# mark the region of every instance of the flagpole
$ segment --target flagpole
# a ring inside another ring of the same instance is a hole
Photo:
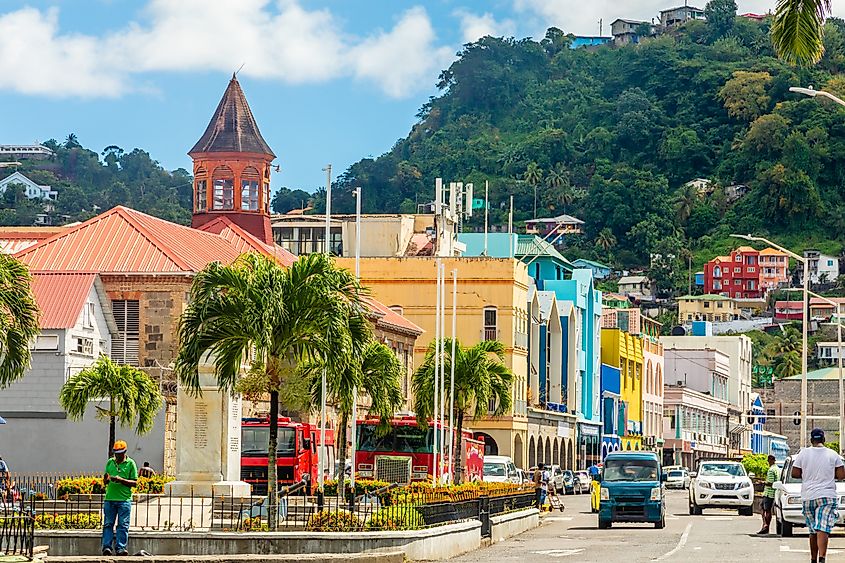
[[[440,306],[440,259],[435,260],[436,270],[436,281],[435,288],[436,296],[435,319],[434,377],[433,388],[433,407],[432,411],[433,427],[433,468],[432,472],[433,480],[433,485],[436,486],[438,481],[438,445],[437,412],[439,381],[439,370],[440,330],[439,316]]]
[[[352,468],[350,478],[350,484],[353,498],[355,494],[355,470],[357,466],[356,462],[357,436],[357,385],[353,387],[351,424],[352,428],[351,433],[351,462]],[[360,257],[361,235],[361,221],[362,191],[362,187],[358,187],[352,192],[356,199],[356,232],[355,255],[355,275],[356,279],[360,284]],[[345,473],[345,467],[340,469]]]
[[[441,338],[441,358],[440,356],[441,367],[440,411],[441,429],[441,448],[445,450],[444,446],[446,435],[445,423],[446,419],[445,414],[445,338]],[[445,295],[445,262],[441,266],[441,334],[445,336],[445,306],[446,300]]]
[[[454,483],[454,476],[458,470],[454,464],[454,453],[455,439],[460,444],[460,436],[455,437],[454,420],[454,399],[455,377],[456,337],[456,309],[457,287],[457,276],[458,270],[456,268],[452,270],[453,281],[452,296],[452,314],[450,370],[449,413],[449,433],[450,437],[449,446],[449,455],[450,481]]]
[[[324,491],[324,476],[326,465],[326,453],[325,449],[326,439],[326,414],[327,392],[327,370],[325,360],[324,362],[321,383],[321,404],[320,427],[320,442],[318,452],[318,487],[321,493]],[[329,242],[330,238],[331,204],[331,183],[332,167],[329,163],[324,170],[326,171],[326,197],[324,249],[326,256],[330,256]]]

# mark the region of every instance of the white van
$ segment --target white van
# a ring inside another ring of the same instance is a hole
[[[483,480],[491,482],[501,482],[520,483],[521,479],[514,463],[510,457],[489,455],[484,457],[483,466]]]

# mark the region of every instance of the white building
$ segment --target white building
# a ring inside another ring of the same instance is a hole
[[[626,296],[632,296],[638,299],[650,299],[652,296],[651,283],[647,276],[624,276],[618,280],[618,292]]]
[[[51,189],[51,186],[45,185],[39,185],[20,172],[16,171],[10,175],[0,180],[0,193],[4,193],[8,186],[13,185],[23,185],[27,198],[31,199],[50,200],[56,200],[58,192]]]
[[[33,272],[32,289],[41,312],[41,332],[32,344],[32,364],[22,378],[0,392],[0,413],[7,422],[2,428],[2,456],[14,471],[23,473],[54,472],[65,474],[88,474],[101,472],[108,446],[108,423],[96,417],[97,402],[92,402],[82,421],[71,421],[59,404],[58,397],[61,388],[68,378],[94,363],[101,354],[110,355],[112,336],[118,333],[109,298],[97,274],[70,272]],[[118,436],[129,443],[129,455],[139,461],[145,460],[160,468],[164,457],[164,408],[156,418],[153,432],[142,438],[137,437],[131,430],[118,427]]]
[[[744,335],[717,335],[712,336],[665,336],[661,338],[667,358],[670,349],[683,350],[695,349],[699,350],[714,349],[726,355],[729,363],[729,375],[727,383],[727,397],[729,404],[729,436],[732,443],[732,448],[737,454],[751,453],[751,428],[747,425],[746,414],[751,408],[751,395],[752,343],[750,338]],[[671,382],[667,360],[665,381],[676,385],[676,380]]]
[[[813,284],[834,282],[839,275],[839,258],[826,255],[816,250],[806,250],[803,254],[809,263],[808,267],[810,274],[810,280]],[[800,269],[800,276],[803,284],[803,269]]]

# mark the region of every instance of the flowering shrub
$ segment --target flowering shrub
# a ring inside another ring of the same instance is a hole
[[[260,517],[246,517],[235,529],[236,531],[251,532],[262,532],[269,531],[269,525]]]
[[[362,529],[362,523],[357,517],[350,513],[342,511],[336,512],[321,511],[311,515],[306,526],[307,531],[343,532],[356,531]]]
[[[35,519],[35,525],[36,529],[50,529],[54,530],[63,529],[98,529],[102,527],[101,516],[97,513],[79,513],[75,514],[38,514]]]
[[[79,477],[63,479],[57,482],[56,489],[57,497],[66,499],[70,495],[100,495],[105,493],[105,487],[101,477]],[[136,493],[159,494],[163,493],[165,484],[173,480],[172,477],[161,475],[155,475],[151,477],[139,477],[137,481],[137,486],[132,490]]]
[[[355,494],[358,496],[375,491],[381,488],[389,486],[390,483],[384,481],[368,479],[356,479],[355,486]],[[338,480],[328,480],[324,482],[324,491],[327,496],[337,496],[338,492]]]
[[[422,515],[415,508],[408,506],[394,506],[380,509],[368,520],[366,528],[370,530],[397,531],[404,530],[416,530],[424,527],[425,523]]]

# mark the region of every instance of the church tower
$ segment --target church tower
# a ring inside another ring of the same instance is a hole
[[[225,217],[265,243],[274,244],[270,222],[270,168],[275,156],[261,134],[237,78],[234,74],[204,134],[188,153],[193,161],[194,187],[194,201],[192,227],[198,228],[220,217]]]

